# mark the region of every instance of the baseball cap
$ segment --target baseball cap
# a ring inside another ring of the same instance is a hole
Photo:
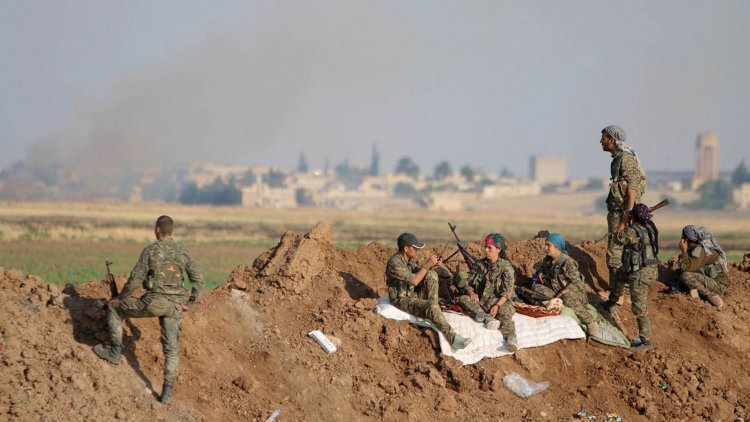
[[[398,248],[401,249],[406,246],[412,246],[418,249],[424,248],[425,244],[419,241],[415,235],[410,233],[403,233],[398,237],[397,242]]]

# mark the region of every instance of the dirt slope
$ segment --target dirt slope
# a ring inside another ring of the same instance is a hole
[[[106,339],[103,310],[96,306],[108,295],[107,285],[97,282],[61,289],[33,276],[23,277],[20,272],[0,269],[0,419],[35,420],[264,420],[277,408],[283,409],[279,420],[479,420],[568,420],[583,407],[601,418],[605,412],[616,412],[626,420],[748,420],[750,412],[749,305],[744,301],[750,289],[749,274],[734,269],[724,311],[719,312],[703,301],[697,302],[682,294],[663,294],[664,284],[652,285],[649,304],[654,326],[656,350],[635,356],[626,351],[580,340],[559,342],[545,347],[520,351],[513,357],[487,359],[469,367],[439,353],[434,332],[381,318],[370,311],[384,291],[383,265],[394,251],[374,242],[354,250],[341,250],[331,243],[330,227],[321,222],[306,235],[285,232],[278,245],[260,256],[252,265],[239,265],[222,287],[207,293],[184,321],[181,343],[181,371],[172,405],[162,406],[153,398],[161,390],[163,359],[156,319],[134,320],[125,325],[125,359],[116,367],[97,359],[90,347]],[[598,300],[594,291],[607,289],[603,242],[568,246],[592,287],[591,299]],[[509,244],[509,256],[522,283],[532,264],[543,256],[543,240],[531,239]],[[528,399],[518,398],[502,385],[502,377],[512,371],[535,381],[548,380],[551,388]],[[316,329],[321,329],[341,346],[335,354],[327,355],[307,333]],[[635,335],[635,322],[627,306],[618,312],[622,324],[630,336]],[[469,245],[478,256],[480,244]],[[663,281],[672,274],[662,268]]]

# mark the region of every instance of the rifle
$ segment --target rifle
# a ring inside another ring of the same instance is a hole
[[[111,296],[111,298],[118,296],[118,289],[113,275],[110,270],[110,265],[114,264],[113,263],[113,262],[106,260],[105,263],[107,269],[107,273],[105,277],[109,284]]]
[[[550,298],[533,290],[529,289],[525,287],[516,285],[515,288],[517,294],[521,297],[534,304],[540,304],[547,301],[551,300],[553,298]]]
[[[461,242],[455,230],[457,226],[452,224],[448,222],[449,227],[454,235],[458,249],[456,253],[460,252],[462,255],[467,265],[470,272],[474,272],[476,273],[480,271],[480,268],[475,258],[471,256],[471,255]],[[449,258],[455,255],[454,252]]]
[[[670,204],[671,203],[669,199],[663,199],[663,200],[653,206],[649,208],[649,214],[652,214],[653,212],[658,210]],[[612,233],[608,232],[607,234],[603,236],[600,240],[604,240],[608,238]]]

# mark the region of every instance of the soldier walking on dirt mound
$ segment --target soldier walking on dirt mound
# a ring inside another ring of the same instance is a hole
[[[697,299],[701,296],[705,297],[715,306],[720,309],[723,307],[723,301],[721,297],[725,292],[729,284],[728,271],[725,252],[717,242],[713,235],[700,226],[688,225],[683,228],[682,235],[679,245],[681,252],[679,259],[681,273],[680,281],[690,288],[690,295]]]
[[[415,316],[429,319],[445,336],[453,348],[462,349],[469,345],[471,339],[463,337],[455,333],[445,318],[438,302],[438,274],[432,268],[442,264],[439,258],[434,254],[429,257],[426,263],[419,267],[413,260],[425,245],[421,242],[412,233],[402,233],[397,240],[398,252],[390,258],[386,266],[385,276],[391,304],[398,308]]]
[[[164,382],[160,400],[163,404],[172,400],[172,389],[177,377],[179,362],[178,341],[181,333],[180,326],[183,314],[194,305],[204,287],[203,278],[194,260],[188,252],[172,238],[173,220],[169,216],[163,215],[157,219],[154,231],[157,241],[144,248],[125,285],[119,295],[111,299],[108,305],[107,318],[111,347],[95,346],[94,351],[98,356],[114,364],[118,364],[121,358],[123,333],[121,323],[122,318],[159,317],[161,329],[161,340],[165,357]],[[147,291],[141,298],[131,297],[140,282]],[[185,290],[183,279],[186,274],[192,285],[192,290],[190,294]]]
[[[618,281],[615,289],[611,290],[609,298],[605,305],[605,309],[611,314],[617,306],[617,302],[623,293],[625,284],[629,284],[631,299],[631,308],[636,318],[639,330],[639,337],[631,341],[632,351],[643,351],[652,349],[650,319],[648,315],[648,289],[658,278],[658,231],[649,214],[650,210],[647,205],[639,203],[633,207],[632,212],[628,214],[626,222],[628,226],[625,230],[615,233],[612,237],[614,242],[623,247],[622,264],[617,273]]]
[[[457,286],[464,294],[457,299],[460,306],[470,312],[476,322],[483,322],[486,328],[493,330],[499,329],[503,335],[508,351],[513,352],[518,350],[515,328],[512,318],[515,312],[513,302],[516,297],[515,292],[515,275],[512,267],[505,257],[506,244],[504,239],[499,233],[491,233],[485,239],[485,258],[477,262],[477,267],[474,271],[458,273],[459,281]]]
[[[583,277],[579,271],[577,262],[567,254],[567,248],[566,243],[562,235],[558,233],[547,234],[545,245],[547,255],[542,261],[538,262],[534,266],[539,283],[535,283],[531,289],[549,298],[560,298],[564,305],[574,310],[580,322],[586,326],[587,331],[590,336],[597,336],[599,332],[599,326],[595,320],[596,316],[592,314],[587,307],[588,303]]]
[[[606,202],[608,212],[607,217],[609,236],[606,256],[609,275],[610,291],[617,289],[617,280],[616,271],[621,265],[622,246],[613,241],[613,234],[624,230],[629,214],[636,203],[640,202],[641,197],[645,192],[647,180],[636,153],[633,149],[625,144],[626,138],[624,130],[618,126],[611,125],[604,128],[601,132],[601,138],[600,142],[603,150],[611,154],[612,158],[611,167],[611,178],[610,189]]]

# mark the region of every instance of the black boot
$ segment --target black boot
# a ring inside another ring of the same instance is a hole
[[[172,399],[172,384],[165,381],[163,385],[162,392],[159,400],[160,400],[161,403],[166,404],[170,403]]]
[[[114,345],[108,348],[101,345],[97,345],[93,349],[96,355],[103,359],[108,361],[113,364],[118,365],[121,357],[121,345]]]

